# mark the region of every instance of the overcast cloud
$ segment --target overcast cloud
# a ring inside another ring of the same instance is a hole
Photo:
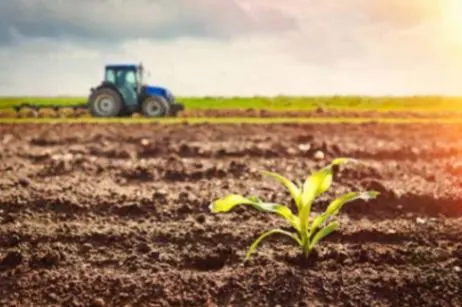
[[[0,0],[0,95],[87,95],[89,87],[100,81],[104,64],[118,62],[143,62],[151,72],[150,83],[168,86],[176,95],[258,95],[363,94],[371,95],[392,94],[462,94],[461,78],[462,74],[462,22],[448,22],[448,5],[457,0],[341,0],[120,0]]]

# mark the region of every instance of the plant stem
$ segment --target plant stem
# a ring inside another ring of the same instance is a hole
[[[302,248],[303,250],[303,254],[307,259],[309,256],[311,251],[309,247],[309,245],[310,241],[308,236],[306,235],[304,236],[303,237],[303,244]]]

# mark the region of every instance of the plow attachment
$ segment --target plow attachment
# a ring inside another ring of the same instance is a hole
[[[69,105],[36,105],[28,103],[23,103],[13,107],[17,117],[21,118],[24,117],[30,117],[34,118],[45,117],[80,117],[88,115],[88,110],[87,104]]]
[[[0,118],[10,118],[14,117],[19,118],[73,118],[92,117],[92,116],[87,103],[71,104],[47,104],[46,102],[41,104],[35,104],[24,102],[13,106],[0,106]],[[184,106],[179,103],[172,103],[170,112],[166,117],[175,117],[180,111],[184,110]],[[130,112],[128,113],[123,111],[116,117],[143,117],[143,114],[139,112]]]

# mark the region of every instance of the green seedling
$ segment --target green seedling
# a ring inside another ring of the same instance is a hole
[[[254,197],[247,198],[241,195],[231,194],[212,203],[209,208],[214,213],[221,213],[228,212],[238,205],[249,205],[260,211],[274,213],[284,218],[288,223],[297,232],[291,232],[280,229],[272,229],[262,234],[253,242],[248,251],[244,261],[248,260],[250,256],[254,253],[261,241],[269,236],[276,234],[281,234],[292,238],[301,248],[304,256],[308,257],[318,242],[333,232],[338,228],[338,221],[331,221],[334,216],[337,215],[344,205],[357,199],[368,200],[372,199],[379,195],[377,191],[355,192],[350,192],[332,201],[324,212],[311,219],[311,209],[315,199],[328,190],[332,183],[333,179],[333,167],[351,162],[358,162],[357,160],[346,158],[339,158],[334,160],[327,166],[313,173],[307,177],[303,185],[298,186],[282,175],[273,172],[263,171],[263,174],[273,177],[284,185],[288,190],[296,206],[297,214],[294,214],[288,206],[274,203],[263,202]]]

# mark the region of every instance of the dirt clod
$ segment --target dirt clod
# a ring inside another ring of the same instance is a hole
[[[313,157],[314,159],[319,161],[324,159],[325,157],[324,151],[323,153],[321,150],[317,150],[313,155]]]
[[[23,177],[25,178],[20,178],[18,179],[18,183],[23,187],[28,187],[31,183],[31,181],[27,178]]]
[[[105,307],[106,305],[105,301],[101,298],[97,298],[93,300],[91,304],[91,307]]]
[[[50,250],[43,253],[35,254],[32,258],[30,262],[30,266],[33,267],[44,267],[42,268],[52,267],[58,264],[58,263],[61,259],[61,255],[56,251]]]
[[[17,251],[11,251],[6,254],[0,262],[0,268],[9,269],[15,268],[16,267],[22,263],[24,257],[23,256],[21,252]]]

